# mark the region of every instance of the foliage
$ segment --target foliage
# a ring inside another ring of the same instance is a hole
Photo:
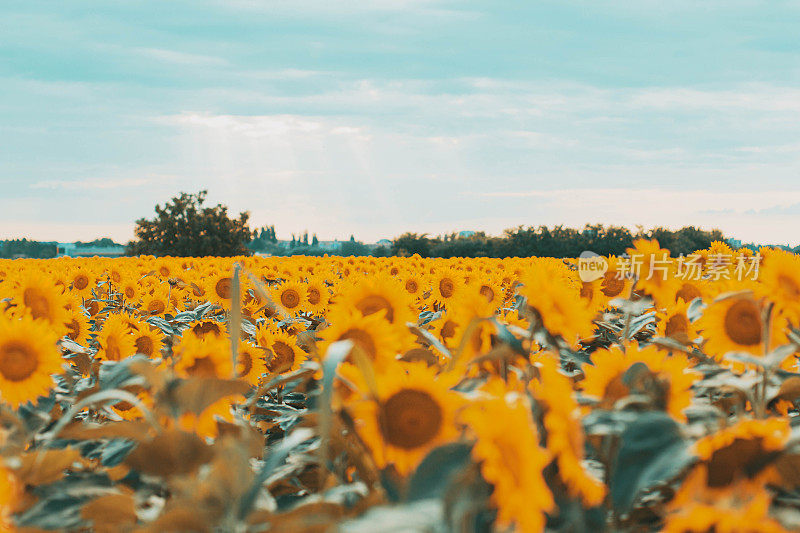
[[[139,219],[136,223],[135,234],[138,240],[130,242],[128,246],[128,255],[148,255],[186,257],[211,255],[225,257],[247,254],[246,244],[251,241],[251,231],[248,225],[249,213],[240,213],[238,220],[229,218],[226,207],[220,204],[213,207],[203,207],[208,192],[204,190],[194,194],[183,193],[167,202],[164,207],[155,205],[156,216],[153,220]]]

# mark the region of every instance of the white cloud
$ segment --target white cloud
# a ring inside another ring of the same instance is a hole
[[[194,66],[223,66],[229,63],[223,58],[213,56],[183,52],[175,50],[156,48],[139,48],[135,51],[145,56],[163,62],[177,65]]]
[[[139,187],[153,182],[154,178],[148,178],[101,179],[97,178],[76,180],[47,180],[35,182],[29,186],[33,189],[62,189],[77,190],[100,189],[112,189],[134,187]]]

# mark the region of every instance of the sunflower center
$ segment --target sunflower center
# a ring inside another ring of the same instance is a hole
[[[147,355],[145,356],[151,357],[153,353],[154,348],[154,344],[152,339],[148,335],[144,335],[137,338],[135,342],[137,353]]]
[[[451,338],[455,336],[456,323],[454,321],[447,319],[441,329],[441,335],[442,339],[447,339]]]
[[[672,316],[667,320],[665,328],[665,335],[668,337],[674,338],[681,341],[688,341],[689,322],[688,319],[684,314],[679,313]]]
[[[126,297],[126,298],[130,299],[134,298],[136,294],[135,290],[132,286],[128,286],[124,289],[124,293]]]
[[[19,382],[25,380],[35,372],[38,366],[38,359],[36,353],[27,346],[20,342],[12,341],[0,346],[0,372],[7,381]]]
[[[410,450],[424,445],[434,439],[441,429],[443,421],[443,415],[441,407],[429,393],[413,389],[403,389],[388,398],[381,406],[378,414],[380,430],[387,443],[397,447]]]
[[[219,326],[213,322],[204,322],[195,325],[192,329],[193,333],[197,336],[201,338],[208,333],[212,333],[219,337],[221,333]]]
[[[605,273],[601,286],[601,290],[605,296],[610,297],[618,296],[624,289],[625,285],[625,280],[617,275],[617,272],[609,271]]]
[[[291,368],[294,363],[295,356],[293,348],[287,344],[281,341],[275,341],[272,346],[273,357],[270,360],[267,365],[270,372],[282,372]]]
[[[417,281],[413,279],[406,280],[405,287],[405,288],[407,292],[413,294],[417,292],[419,288]]]
[[[26,307],[29,308],[34,319],[44,318],[49,319],[51,315],[50,310],[50,304],[47,297],[41,290],[34,288],[26,288],[23,293],[23,301]]]
[[[698,288],[692,284],[688,283],[684,283],[681,287],[676,294],[676,302],[678,298],[683,298],[684,301],[689,302],[697,298],[702,296]]]
[[[108,360],[113,361],[121,361],[121,350],[118,344],[116,339],[113,337],[109,337],[106,342],[105,351],[106,356]]]
[[[308,301],[313,305],[318,305],[321,300],[321,296],[320,292],[317,288],[313,287],[309,287],[307,293],[308,291]]]
[[[444,278],[440,280],[438,285],[440,294],[444,298],[448,298],[452,297],[455,291],[455,284],[453,280],[449,278]]]
[[[389,322],[393,322],[394,315],[391,303],[385,298],[382,296],[373,294],[365,297],[358,301],[354,306],[365,316],[373,314],[382,310],[386,311],[385,317]]]
[[[88,286],[89,282],[88,276],[84,274],[78,274],[73,280],[73,287],[78,290],[83,290]]]
[[[119,283],[122,279],[122,278],[121,274],[117,271],[112,271],[111,274],[111,280],[115,283]]]
[[[479,290],[479,293],[485,297],[486,297],[487,301],[493,301],[495,297],[495,293],[494,291],[490,286],[486,285],[482,285]]]
[[[795,299],[800,297],[800,289],[794,279],[786,275],[782,274],[777,277],[778,284],[782,290],[786,293],[791,297]]]
[[[231,288],[232,280],[228,277],[219,279],[215,285],[215,291],[218,297],[224,299],[230,299],[231,295]]]
[[[731,340],[737,344],[750,346],[760,344],[762,337],[762,325],[759,310],[755,302],[745,299],[741,299],[730,306],[725,315],[724,324],[724,328],[726,333]]]
[[[188,366],[187,371],[190,375],[204,377],[217,377],[217,370],[216,365],[210,357],[200,357],[195,359],[194,363],[189,368]]]
[[[594,287],[592,283],[583,282],[581,286],[580,293],[580,297],[589,300],[593,298],[594,291]]]
[[[76,342],[80,335],[80,325],[78,321],[74,318],[69,322],[65,324],[68,331],[67,333],[67,337]]]
[[[351,328],[343,333],[339,338],[339,340],[349,339],[365,351],[369,357],[374,361],[377,357],[377,350],[372,336],[367,332],[361,329],[355,328]]]
[[[251,354],[245,351],[238,353],[239,357],[238,362],[240,366],[240,369],[237,377],[241,378],[249,374],[253,366],[253,362]]]
[[[281,292],[280,299],[283,306],[288,309],[292,309],[298,306],[300,302],[300,296],[295,289],[288,289]]]
[[[160,300],[156,299],[149,302],[147,309],[149,314],[160,314],[164,312],[166,308],[166,306],[164,302]]]

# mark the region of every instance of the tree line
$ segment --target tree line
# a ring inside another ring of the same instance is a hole
[[[725,241],[725,236],[718,230],[706,231],[690,225],[675,231],[660,227],[648,230],[639,227],[635,232],[620,226],[596,224],[577,229],[561,226],[520,226],[506,230],[501,236],[490,236],[482,232],[433,236],[427,234],[405,233],[394,239],[391,246],[372,246],[359,242],[352,236],[334,248],[321,246],[316,235],[307,233],[292,236],[290,243],[279,243],[273,225],[251,230],[249,224],[249,213],[244,212],[235,217],[229,216],[227,207],[221,204],[214,206],[205,205],[207,190],[196,193],[182,193],[163,205],[155,205],[156,217],[137,219],[135,230],[136,239],[128,243],[126,249],[127,255],[216,256],[250,255],[255,252],[276,255],[337,255],[410,256],[415,254],[428,257],[574,257],[587,250],[603,255],[621,255],[638,238],[654,238],[674,255],[688,254],[698,249],[708,248],[713,241]],[[0,257],[55,257],[57,244],[17,239],[10,241],[0,241]],[[114,243],[109,239],[99,239],[85,245],[109,245]]]

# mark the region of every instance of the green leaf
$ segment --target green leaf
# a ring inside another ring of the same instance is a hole
[[[673,479],[695,460],[690,453],[688,442],[683,436],[677,423],[666,413],[654,411],[639,414],[634,420],[628,423],[621,435],[621,444],[610,478],[610,490],[614,507],[622,514],[630,510],[637,497],[642,491],[655,485]]]
[[[465,443],[451,443],[434,449],[426,456],[417,468],[410,480],[408,486],[406,499],[410,501],[423,500],[431,498],[441,498],[458,472],[471,463],[471,452],[472,446]]]

